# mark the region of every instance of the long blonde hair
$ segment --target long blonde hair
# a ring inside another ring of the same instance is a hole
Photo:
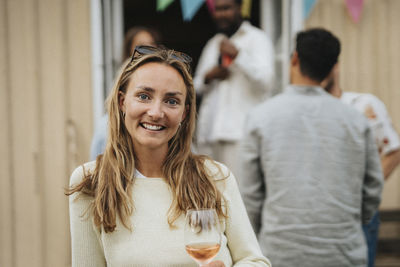
[[[177,70],[183,78],[187,91],[186,100],[187,114],[173,138],[169,141],[168,152],[162,168],[165,180],[172,190],[173,200],[168,213],[168,222],[171,228],[175,220],[189,209],[210,208],[215,208],[220,217],[225,217],[226,213],[223,209],[224,198],[217,188],[214,179],[205,167],[206,156],[194,155],[191,151],[191,143],[195,127],[196,111],[195,93],[189,65],[178,58],[174,50],[158,49],[152,53],[136,57],[124,68],[107,101],[109,120],[107,145],[103,155],[98,156],[93,173],[85,173],[83,181],[67,190],[68,195],[79,192],[93,197],[92,210],[95,224],[99,227],[103,227],[106,233],[115,231],[117,215],[126,228],[131,229],[129,218],[134,213],[134,204],[131,196],[135,169],[135,152],[132,140],[123,122],[123,114],[119,105],[119,91],[126,92],[129,80],[134,71],[145,64],[152,62],[169,65]]]

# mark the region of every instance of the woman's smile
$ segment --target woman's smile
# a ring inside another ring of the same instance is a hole
[[[166,128],[167,127],[165,127],[161,125],[157,125],[148,123],[139,123],[141,124],[139,125],[147,130],[154,131],[160,131]]]

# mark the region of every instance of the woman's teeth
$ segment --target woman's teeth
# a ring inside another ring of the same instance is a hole
[[[142,123],[142,126],[147,129],[150,130],[160,130],[164,127],[163,126],[155,125],[148,124],[146,123]]]

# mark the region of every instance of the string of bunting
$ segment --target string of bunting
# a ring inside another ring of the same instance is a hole
[[[358,23],[360,19],[363,7],[364,0],[344,0],[345,5],[350,16],[353,21],[353,22]],[[303,0],[303,19],[307,19],[312,11],[317,1],[318,0]]]
[[[211,15],[214,11],[214,0],[180,0],[181,7],[183,19],[185,21],[191,21],[197,12],[205,2]],[[344,0],[344,2],[351,18],[355,23],[359,22],[361,16],[364,0]],[[315,6],[318,0],[303,0],[303,18],[307,19]],[[250,18],[251,14],[252,0],[243,0],[242,9],[241,11],[244,18]],[[157,6],[156,8],[158,12],[161,12],[168,8],[175,0],[157,0]]]
[[[206,3],[209,11],[212,14],[214,11],[214,0],[180,0],[180,3],[182,12],[182,16],[184,21],[191,21],[197,12],[204,3]],[[241,10],[243,18],[250,18],[251,12],[252,0],[243,0],[242,8]],[[157,0],[157,5],[156,9],[158,12],[162,12],[168,8],[175,0]]]

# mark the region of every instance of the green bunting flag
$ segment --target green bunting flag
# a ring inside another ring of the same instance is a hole
[[[160,12],[165,10],[170,4],[174,2],[174,0],[157,0],[157,6],[156,10]]]

